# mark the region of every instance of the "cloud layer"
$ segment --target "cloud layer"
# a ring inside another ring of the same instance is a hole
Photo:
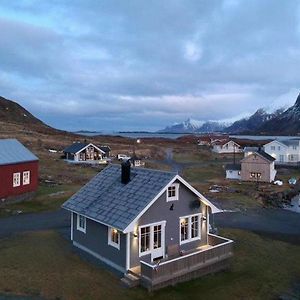
[[[171,0],[146,2],[137,0],[125,1],[64,0],[60,1],[21,1],[0,2],[0,20],[1,36],[0,59],[0,94],[8,98],[14,99],[53,126],[73,130],[80,129],[103,130],[154,130],[189,117],[204,120],[232,119],[238,116],[252,113],[259,107],[276,107],[294,102],[300,87],[300,4],[297,0],[283,1],[261,0],[246,1],[230,0],[193,1]]]

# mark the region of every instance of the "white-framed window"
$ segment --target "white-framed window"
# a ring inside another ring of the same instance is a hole
[[[261,173],[251,172],[250,174],[250,178],[261,178],[262,174]]]
[[[114,228],[108,227],[108,245],[110,245],[118,249],[119,251],[120,247],[120,234],[118,230]]]
[[[140,253],[143,254],[141,253],[145,254],[150,253],[150,240],[151,228],[150,226],[140,227]]]
[[[293,150],[297,150],[297,146],[295,144],[293,147]]]
[[[275,146],[271,146],[271,150],[275,150]]]
[[[20,179],[21,175],[20,177],[20,172],[16,173],[13,173],[13,187],[17,187],[20,186]]]
[[[160,221],[162,222],[155,223],[139,226],[139,257],[159,251],[163,251],[163,250],[165,246],[165,229],[166,221]],[[163,253],[162,256],[164,256]]]
[[[281,149],[281,147],[279,145],[278,148],[279,152]]]
[[[84,233],[86,233],[86,217],[83,216],[79,214],[77,214],[77,230],[82,231]]]
[[[167,201],[173,201],[178,200],[179,196],[179,183],[174,183],[168,187],[167,192]]]
[[[187,216],[183,217],[180,217],[179,221],[180,233],[180,244],[182,244],[196,240],[202,239],[201,238],[201,230],[200,226],[201,222],[201,214],[196,214],[194,215]]]
[[[23,185],[27,185],[30,184],[30,171],[24,171],[23,174]]]

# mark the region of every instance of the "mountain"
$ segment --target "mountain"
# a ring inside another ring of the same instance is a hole
[[[213,121],[209,121],[205,122],[196,120],[190,118],[185,121],[181,123],[177,123],[173,125],[169,126],[168,126],[164,129],[157,131],[160,133],[200,133],[219,132],[221,131],[226,127],[224,123],[217,122]]]
[[[270,120],[269,120],[264,123],[258,128],[258,132],[266,134],[287,135],[296,135],[300,134],[300,94],[299,94],[294,105],[275,117]]]
[[[28,111],[17,103],[13,101],[0,96],[0,118],[1,122],[5,122],[14,124],[29,125],[38,125],[48,127],[47,125],[40,120],[34,116]]]
[[[268,113],[263,109],[262,108],[257,110],[254,114],[247,118],[244,118],[235,122],[224,130],[227,133],[235,133],[233,134],[242,133],[249,133],[256,132],[264,123],[269,121],[277,117],[282,114],[283,110],[281,109],[277,110],[273,113]]]

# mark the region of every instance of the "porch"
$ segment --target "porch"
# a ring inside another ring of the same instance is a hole
[[[210,234],[208,236],[208,244],[202,247],[189,252],[178,254],[177,256],[170,258],[166,258],[156,262],[142,261],[140,267],[137,267],[129,271],[140,276],[140,281],[142,286],[146,287],[149,291],[161,288],[169,285],[173,285],[179,282],[187,281],[207,274],[212,273],[226,269],[229,265],[229,260],[233,255],[233,241],[222,237]]]

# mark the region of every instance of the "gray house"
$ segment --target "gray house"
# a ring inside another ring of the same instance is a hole
[[[131,168],[130,162],[126,162],[121,165],[110,165],[97,175],[66,202],[62,206],[71,212],[71,238],[73,245],[89,253],[119,271],[125,274],[123,281],[130,286],[140,283],[150,290],[155,289],[227,268],[229,259],[232,255],[232,241],[209,233],[209,213],[220,212],[217,208],[182,178],[175,173],[139,168]]]
[[[94,161],[101,160],[110,156],[110,152],[111,150],[109,146],[99,146],[99,147],[91,143],[84,143],[76,142],[64,149],[63,152],[67,160],[71,160],[79,162],[82,161]]]

